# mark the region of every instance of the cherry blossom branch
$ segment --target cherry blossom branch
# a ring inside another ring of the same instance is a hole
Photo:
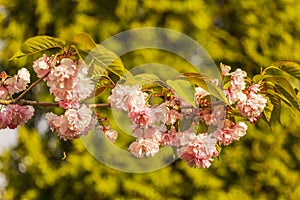
[[[14,104],[16,104],[24,106],[24,105],[37,106],[52,107],[59,107],[59,103],[57,102],[42,102],[29,100],[21,99],[15,103],[11,103]]]
[[[34,82],[20,94],[17,98],[13,100],[13,102],[17,102],[23,98],[31,89],[39,83],[46,77],[48,76],[49,72],[42,77],[36,81]]]
[[[17,101],[15,100],[4,100],[0,99],[0,104],[4,105],[15,104],[22,105],[22,106],[26,105],[35,106],[52,107],[59,107],[59,103],[57,102],[42,102],[29,100],[21,99]],[[108,103],[102,103],[98,104],[87,104],[88,107],[93,108],[101,108],[110,107],[110,104]]]

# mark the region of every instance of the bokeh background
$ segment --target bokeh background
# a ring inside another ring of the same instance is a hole
[[[151,199],[300,199],[300,131],[299,113],[282,107],[281,124],[275,125],[272,130],[262,121],[255,125],[250,125],[246,136],[222,150],[219,160],[215,160],[209,169],[191,169],[184,162],[179,160],[160,170],[148,173],[138,174],[121,172],[105,166],[90,155],[79,139],[66,142],[60,140],[43,125],[42,114],[46,109],[37,109],[35,118],[26,125],[18,129],[17,137],[16,145],[0,154],[0,167],[1,177],[5,176],[6,181],[1,181],[0,199]],[[26,65],[30,70],[30,62],[17,63],[7,61],[20,47],[23,42],[30,37],[38,35],[48,35],[70,40],[75,33],[86,32],[92,36],[96,42],[100,42],[113,35],[126,30],[143,27],[163,27],[179,31],[194,39],[205,48],[217,65],[221,62],[246,70],[250,76],[260,71],[261,67],[269,66],[273,61],[280,60],[300,61],[300,0],[279,0],[275,1],[265,0],[246,1],[232,0],[189,0],[181,1],[161,0],[39,0],[0,0],[0,61],[1,71],[5,70],[12,74],[22,65]],[[123,59],[125,66],[135,66],[153,60],[157,60],[158,52],[135,52]],[[53,100],[42,86],[34,90],[28,97],[34,99]],[[159,59],[165,64],[172,64],[170,60]],[[63,152],[67,152],[67,158],[62,160]],[[0,134],[0,140],[5,143]]]

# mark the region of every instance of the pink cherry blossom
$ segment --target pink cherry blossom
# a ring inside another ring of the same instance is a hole
[[[244,71],[238,68],[239,69],[235,69],[237,70],[231,73],[231,87],[236,90],[241,90],[245,89],[245,78],[247,77],[247,73]]]
[[[253,123],[254,123],[260,118],[261,114],[265,107],[267,102],[267,99],[265,98],[260,94],[258,94],[259,90],[259,85],[257,84],[253,84],[255,85],[251,85],[248,90],[247,98],[242,100],[238,102],[237,107],[238,110],[240,110],[241,114],[248,118],[252,124]]]
[[[139,126],[145,127],[151,124],[152,121],[151,118],[150,108],[146,107],[144,108],[134,109],[129,112],[128,115],[132,122]]]
[[[221,73],[222,71],[222,76],[226,76],[230,75],[229,71],[231,70],[231,67],[227,65],[220,63]]]
[[[79,66],[80,68],[76,77],[74,80],[72,88],[66,91],[68,95],[64,98],[66,99],[60,99],[60,106],[65,109],[72,108],[78,108],[79,104],[79,100],[80,101],[90,96],[92,93],[94,89],[94,85],[91,80],[87,77],[87,72],[86,67],[82,66]]]
[[[206,168],[210,167],[212,161],[214,160],[213,157],[218,156],[218,152],[216,148],[216,146],[217,140],[210,135],[204,134],[198,134],[191,143],[185,146],[178,148],[177,152],[180,158],[187,162],[187,164],[191,167]]]
[[[0,129],[8,128],[13,129],[17,128],[17,126],[27,122],[33,115],[34,113],[34,108],[31,106],[22,106],[15,104],[17,105],[8,105],[3,107],[0,113],[1,118],[0,125]]]
[[[87,75],[88,75],[87,70],[83,62],[79,61],[74,61],[69,58],[63,58],[58,66],[53,67],[48,75],[45,79],[50,89],[50,92],[53,94],[61,101],[60,106],[66,109],[71,108],[78,108],[78,102],[90,96],[94,88],[94,84]]]
[[[227,119],[226,120],[222,129],[217,129],[214,133],[213,131],[213,136],[220,142],[225,145],[228,145],[232,143],[233,141],[238,140],[243,136],[245,135],[248,127],[247,126],[244,122],[241,122],[235,123]]]
[[[45,54],[42,55],[44,56],[34,61],[33,64],[34,71],[36,72],[38,78],[42,78],[43,77],[48,73],[50,72],[50,68],[54,67],[54,62],[56,61],[55,59],[51,60],[51,58],[50,58]]]
[[[111,94],[108,98],[108,100],[112,107],[120,111],[120,110],[129,111],[128,108],[128,106],[125,106],[125,98],[132,92],[140,91],[141,87],[137,86],[132,86],[126,85],[118,84],[112,89]]]
[[[240,69],[235,70],[237,71],[231,73],[231,80],[230,87],[225,92],[226,95],[230,104],[233,104],[240,100],[244,100],[247,98],[243,91],[244,90],[246,86],[245,79],[247,77],[247,73],[244,71]]]
[[[115,139],[116,140],[118,136],[118,132],[116,130],[112,129],[108,129],[104,131],[104,134],[109,141],[113,143],[114,141],[115,143]]]
[[[165,132],[161,134],[161,137],[160,144],[164,146],[171,146],[173,143],[173,138],[175,137],[175,133]]]
[[[168,112],[167,117],[167,119],[166,123],[167,125],[171,125],[175,123],[177,120],[181,120],[182,118],[182,114],[176,110],[172,109]]]
[[[154,124],[154,122],[158,122],[158,124],[160,123],[165,124],[167,120],[167,116],[169,109],[163,104],[159,104],[161,105],[153,106],[151,108],[151,112],[150,110],[151,115],[151,119],[153,120],[151,120]]]
[[[7,123],[5,117],[4,117],[2,112],[0,112],[0,130],[3,129],[7,128]]]
[[[128,149],[134,156],[138,158],[142,158],[145,156],[154,156],[157,152],[158,154],[159,148],[159,143],[151,138],[138,138],[135,142],[131,143]]]
[[[148,95],[145,93],[141,91],[141,86],[136,86],[138,85],[133,86],[117,84],[113,90],[112,88],[112,93],[110,97],[108,99],[111,105],[111,107],[115,108],[118,110],[131,111],[132,109],[136,109],[144,107],[146,103],[145,99]]]
[[[48,85],[50,89],[50,92],[60,99],[61,100],[63,100],[68,99],[66,100],[72,99],[71,91],[72,91],[74,79],[75,79],[77,74],[78,68],[76,62],[69,58],[63,58],[60,63],[61,64],[52,69],[46,79]]]
[[[127,110],[132,110],[141,108],[145,106],[146,102],[145,100],[148,95],[145,93],[141,91],[136,91],[131,93],[125,97],[125,105]]]
[[[79,101],[84,99],[90,96],[92,93],[94,89],[94,85],[90,78],[88,77],[88,73],[87,69],[83,63],[81,61],[78,65],[79,69],[76,79],[74,81],[72,89],[72,95],[73,99],[77,99]]]
[[[196,100],[200,99],[210,94],[210,93],[205,90],[204,89],[200,87],[196,87],[195,90],[195,94]]]
[[[45,117],[47,118],[49,124],[52,131],[56,130],[57,133],[60,138],[66,140],[78,138],[82,135],[86,135],[90,130],[94,129],[95,126],[97,122],[96,118],[94,117],[92,112],[89,108],[84,105],[82,105],[78,110],[76,109],[69,109],[62,115],[58,116],[52,113],[47,113]]]
[[[144,127],[136,126],[133,131],[133,136],[137,138],[151,138],[155,139],[159,141],[161,140],[161,134],[159,130],[155,127],[151,126],[147,127]]]
[[[188,145],[192,143],[196,136],[196,135],[193,130],[189,129],[183,132],[180,132],[173,134],[172,140],[171,142],[172,146],[179,147]]]
[[[0,99],[6,99],[6,98],[8,94],[8,89],[2,86],[0,86]]]
[[[201,109],[199,113],[200,115],[200,119],[202,119],[205,123],[207,125],[212,125],[216,126],[221,127],[223,126],[226,115],[226,111],[224,107],[224,105],[216,105],[211,108],[209,109],[210,108]]]
[[[173,146],[174,144],[173,145],[174,141],[174,137],[175,138],[177,133],[175,127],[173,126],[172,125],[170,129],[163,132],[161,132],[161,135],[160,144],[164,146]]]
[[[57,132],[60,130],[59,128],[62,123],[62,118],[65,116],[61,115],[59,116],[51,112],[49,114],[48,112],[45,116],[45,117],[48,121],[49,127],[50,125],[50,130],[53,131],[56,129],[58,129]]]
[[[30,75],[29,71],[25,68],[23,68],[18,71],[17,75],[14,76],[5,80],[6,88],[9,90],[10,94],[18,93],[19,92],[25,90],[28,83],[30,83]]]

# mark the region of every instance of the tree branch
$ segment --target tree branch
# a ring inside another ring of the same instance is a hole
[[[15,100],[1,100],[0,98],[0,104],[5,105],[14,104],[23,105],[21,106],[29,105],[34,106],[51,107],[59,107],[59,103],[57,102],[42,102],[29,100],[21,99],[17,101]],[[99,104],[85,104],[90,108],[99,108],[110,107],[110,104],[108,103],[101,103]]]
[[[26,105],[37,106],[52,107],[59,107],[59,103],[57,102],[45,102],[33,101],[29,100],[21,99],[14,104],[24,105],[22,106]]]

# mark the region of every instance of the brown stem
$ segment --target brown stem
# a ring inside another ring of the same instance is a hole
[[[34,101],[21,99],[17,102],[16,103],[16,104],[23,105],[39,106],[50,107],[59,107],[59,104],[56,102],[44,102]]]
[[[24,105],[38,106],[49,107],[59,107],[59,103],[55,102],[42,102],[29,100],[21,99],[17,101],[13,100],[1,100],[0,98],[0,104],[5,105],[13,104]],[[87,104],[88,107],[93,108],[99,108],[110,107],[110,104],[108,103],[103,103],[99,104]]]
[[[39,83],[46,77],[48,76],[49,72],[42,77],[33,83],[20,94],[17,98],[13,100],[13,102],[17,102],[23,98],[31,89]]]

